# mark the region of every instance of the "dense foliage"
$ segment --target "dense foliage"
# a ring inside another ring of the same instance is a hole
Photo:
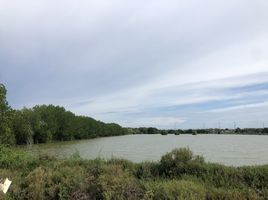
[[[53,141],[63,140],[84,139],[107,136],[122,135],[126,134],[127,130],[114,123],[109,123],[109,124],[101,122],[89,117],[81,116],[75,116],[71,111],[66,111],[63,107],[51,105],[38,105],[32,108],[24,108],[21,110],[14,110],[9,107],[6,98],[6,90],[4,85],[0,84],[0,144],[19,144],[42,143]]]
[[[10,189],[6,195],[0,194],[0,199],[81,199],[106,199],[127,200],[129,199],[160,200],[164,199],[169,200],[177,199],[198,200],[212,200],[216,199],[233,200],[265,200],[268,196],[268,166],[242,167],[227,167],[222,165],[209,163],[205,162],[203,158],[199,156],[195,156],[189,149],[176,149],[169,153],[163,156],[159,162],[147,162],[136,164],[126,160],[115,159],[109,160],[96,159],[94,160],[83,160],[76,154],[67,159],[62,160],[44,155],[36,157],[29,156],[25,152],[15,149],[0,146],[0,154],[6,156],[0,157],[0,177],[8,177],[13,181]]]
[[[12,111],[10,107],[9,108],[8,103],[6,99],[6,92],[7,92],[4,86],[5,85],[0,84],[0,143],[4,143],[13,144],[15,143],[15,139],[12,128]]]

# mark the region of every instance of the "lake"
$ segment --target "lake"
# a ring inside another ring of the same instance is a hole
[[[197,155],[203,155],[206,161],[221,163],[227,165],[239,166],[246,165],[251,165],[268,164],[268,136],[252,135],[217,135],[212,134],[208,135],[139,135],[133,135],[109,137],[75,141],[67,142],[61,142],[45,144],[34,145],[26,147],[27,150],[34,153],[46,153],[60,157],[67,157],[78,151],[82,158],[91,159],[98,157],[105,158],[109,158],[114,157],[127,159],[134,162],[149,161],[156,161],[160,160],[161,156],[175,148],[188,147]]]

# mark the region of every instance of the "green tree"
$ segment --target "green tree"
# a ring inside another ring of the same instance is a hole
[[[33,143],[33,128],[31,124],[31,119],[32,111],[29,109],[23,108],[22,110],[14,111],[13,124],[13,128],[15,135],[17,145],[18,144],[29,144]]]
[[[30,109],[24,108],[21,110],[12,110],[8,105],[6,98],[6,88],[1,83],[0,88],[0,143],[9,144],[29,144],[33,142],[36,143],[44,143],[57,140],[62,140],[85,139],[106,136],[119,135],[123,135],[128,133],[126,129],[114,123],[104,123],[89,117],[83,116],[75,116],[71,111],[66,111],[64,107],[49,105],[37,105]]]
[[[147,133],[150,134],[157,134],[158,132],[158,130],[156,128],[150,127],[147,129]]]
[[[0,143],[5,144],[15,144],[15,138],[14,133],[12,129],[12,111],[10,107],[9,108],[8,103],[6,99],[6,95],[7,91],[4,85],[2,84],[0,84]]]

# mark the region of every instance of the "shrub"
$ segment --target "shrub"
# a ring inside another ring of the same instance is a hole
[[[103,172],[100,176],[98,181],[99,181],[104,199],[111,200],[118,200],[125,199],[127,200],[142,199],[144,195],[144,189],[137,179],[136,179],[127,171],[123,170],[121,166],[119,165],[109,165],[104,168]]]
[[[163,156],[162,157],[160,161],[160,174],[162,174],[170,177],[175,176],[181,175],[189,170],[192,171],[199,167],[200,165],[204,163],[204,158],[200,156],[194,156],[192,152],[188,149],[190,148],[179,148],[181,149],[176,149],[168,153]]]
[[[85,174],[83,169],[78,166],[74,167],[65,166],[61,165],[57,165],[53,168],[39,167],[35,169],[25,178],[25,182],[22,185],[22,195],[18,198],[25,199],[69,199],[71,194],[79,190],[85,191],[85,184],[84,186],[85,179]]]
[[[261,189],[265,188],[268,189],[268,184],[267,186],[268,180],[268,165],[264,166],[260,166],[248,167],[243,167],[239,169],[243,174],[243,180],[246,185],[257,189]]]
[[[206,199],[206,193],[205,188],[201,185],[190,181],[180,180],[170,180],[166,181],[162,180],[158,180],[158,181],[149,182],[145,183],[146,191],[146,197],[147,199],[158,200],[163,200],[161,199],[170,200],[182,199],[193,200],[199,200]]]
[[[18,171],[6,169],[0,169],[0,182],[2,183],[5,179],[6,178],[10,178],[8,179],[12,181],[12,183],[8,191],[8,193],[4,194],[4,193],[0,191],[0,199],[13,199],[10,197],[15,196],[19,196],[21,192],[20,184],[21,182],[21,173]]]
[[[259,200],[260,198],[256,193],[255,191],[251,190],[243,190],[233,189],[229,190],[225,188],[210,188],[208,189],[207,198],[205,199],[210,200]]]
[[[134,174],[136,169],[136,165],[132,162],[128,160],[116,158],[113,158],[107,161],[108,166],[109,165],[111,164],[112,165],[120,165],[124,171],[126,169],[132,174]]]
[[[3,145],[0,145],[0,167],[3,168],[7,168],[11,169],[22,168],[27,165],[27,163],[30,159],[27,153],[24,152],[24,151],[13,148],[8,147]]]
[[[147,179],[145,180],[153,179],[159,176],[159,165],[158,163],[150,162],[145,162],[138,164],[136,168],[135,176],[140,179]]]
[[[23,187],[25,187],[21,196],[20,195],[21,199],[27,198],[28,199],[40,199],[38,200],[46,199],[45,194],[46,186],[47,182],[52,178],[48,177],[52,175],[51,174],[47,172],[44,168],[40,167],[38,167],[27,176],[24,185],[23,183]]]

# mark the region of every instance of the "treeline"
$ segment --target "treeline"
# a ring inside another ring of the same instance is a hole
[[[184,130],[180,129],[169,129],[167,130],[159,129],[152,127],[141,127],[139,128],[129,128],[129,132],[130,132],[133,134],[163,134],[161,135],[173,134],[177,135],[184,134],[190,134],[194,135],[199,134],[232,134],[251,135],[268,135],[268,128],[248,128],[240,129],[242,128],[230,129],[211,129],[188,129]]]
[[[0,83],[0,144],[11,144],[9,145],[20,144],[43,143],[54,141],[58,141],[80,139],[85,139],[99,137],[121,135],[127,134],[127,130],[114,123],[104,123],[89,117],[83,116],[77,116],[73,113],[69,111],[66,111],[64,107],[49,105],[38,105],[31,108],[24,108],[20,110],[15,110],[10,107],[6,99],[6,90],[4,85]]]
[[[128,129],[131,134],[163,134],[161,135],[173,134],[177,135],[184,134],[206,134],[213,133],[207,129],[188,129],[184,130],[180,129],[158,129],[154,127],[141,127],[139,128],[130,128]]]

